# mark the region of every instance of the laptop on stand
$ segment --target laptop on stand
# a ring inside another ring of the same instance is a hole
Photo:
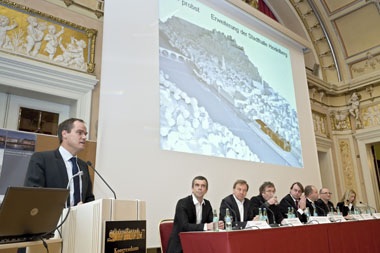
[[[1,204],[0,211],[0,244],[8,243],[29,241],[34,240],[38,240],[43,234],[45,239],[52,237],[55,233],[45,234],[53,230],[58,224],[59,219],[68,197],[69,193],[69,189],[47,188],[25,187],[9,187]]]

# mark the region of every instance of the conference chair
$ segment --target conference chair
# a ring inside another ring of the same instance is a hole
[[[161,251],[162,253],[166,253],[168,241],[173,228],[173,219],[164,219],[160,221],[159,226],[159,230],[161,245]]]

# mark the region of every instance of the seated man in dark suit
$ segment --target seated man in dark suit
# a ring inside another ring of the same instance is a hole
[[[246,197],[245,199],[249,186],[245,180],[237,180],[233,186],[233,194],[226,197],[222,200],[220,207],[220,220],[224,221],[226,213],[226,209],[228,208],[232,217],[232,223],[233,227],[241,228],[245,228],[247,221],[253,220],[253,216],[252,208],[250,208],[250,202]]]
[[[321,211],[320,215],[323,216],[328,216],[326,215],[330,213],[328,212],[336,212],[336,210],[334,207],[333,203],[331,202],[330,201],[332,193],[330,192],[328,188],[321,188],[319,192],[320,197],[321,198],[316,201],[316,205],[318,206]]]
[[[294,183],[293,183],[290,189],[290,193],[287,195],[281,200],[279,205],[281,213],[284,217],[287,217],[288,209],[290,206],[294,209],[296,217],[298,217],[299,218],[301,222],[307,222],[307,217],[305,213],[304,212],[306,208],[306,199],[304,195],[302,195],[304,191],[304,189],[301,183],[297,182],[296,182]]]
[[[271,182],[265,182],[260,186],[259,190],[260,194],[257,196],[251,198],[251,206],[255,215],[259,215],[259,208],[266,208],[269,222],[269,224],[281,224],[283,217],[278,206],[277,196],[274,195],[276,191],[274,184]]]
[[[198,176],[193,179],[192,184],[192,195],[181,199],[177,202],[173,227],[173,229],[168,242],[167,251],[169,253],[176,253],[182,252],[182,248],[179,236],[179,232],[194,231],[204,231],[213,229],[213,214],[211,205],[209,201],[203,198],[208,190],[208,182],[206,178],[202,176]],[[223,229],[224,225],[223,221],[219,221],[219,228]]]
[[[310,215],[313,216],[319,216],[319,213],[322,211],[320,210],[319,210],[318,206],[316,206],[315,202],[318,198],[318,191],[316,187],[312,185],[309,185],[305,187],[306,206],[307,207],[309,208]],[[317,215],[314,215],[315,214]]]
[[[60,143],[60,147],[56,150],[40,152],[34,153],[30,160],[26,176],[24,185],[31,187],[62,188],[66,189],[69,185],[70,191],[68,206],[74,206],[86,202],[94,201],[94,196],[92,192],[92,184],[89,173],[87,163],[76,157],[78,153],[85,149],[87,129],[82,119],[71,118],[61,123],[58,127],[58,136]]]

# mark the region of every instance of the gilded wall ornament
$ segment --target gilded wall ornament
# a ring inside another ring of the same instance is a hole
[[[369,127],[380,126],[380,104],[375,105],[369,106],[360,110],[363,116],[363,124],[364,128]]]
[[[17,55],[48,63],[65,67],[72,69],[90,73],[94,71],[95,43],[97,32],[96,30],[83,27],[24,6],[5,0],[0,0],[0,51]]]
[[[257,9],[258,7],[258,0],[242,0],[251,6]]]
[[[350,145],[349,144],[349,140],[347,139],[342,139],[340,140],[339,141],[339,146],[341,162],[343,170],[344,176],[345,189],[356,189],[355,178],[355,177],[352,158]]]
[[[349,111],[347,110],[333,110],[330,115],[332,127],[332,129],[336,131],[351,130],[351,125],[350,120],[348,116],[349,115]]]

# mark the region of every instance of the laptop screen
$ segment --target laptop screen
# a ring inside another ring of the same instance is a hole
[[[0,238],[10,236],[12,237],[29,235],[27,236],[40,235],[49,232],[56,227],[69,193],[68,189],[48,188],[18,187],[9,187],[4,197],[0,210]]]

